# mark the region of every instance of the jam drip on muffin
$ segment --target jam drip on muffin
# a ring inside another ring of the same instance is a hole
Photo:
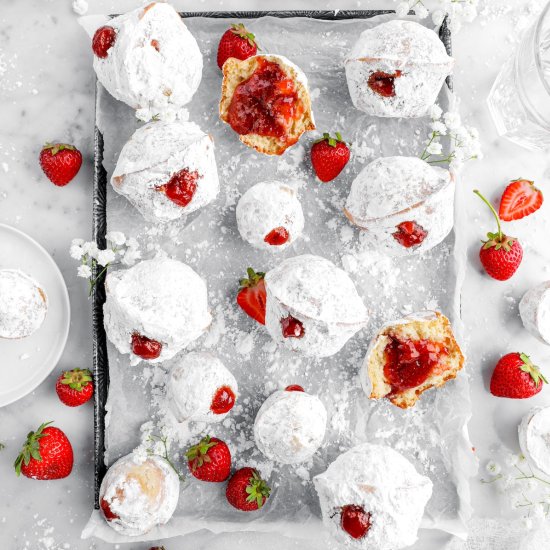
[[[223,386],[218,388],[213,398],[211,403],[210,410],[215,414],[224,414],[228,412],[233,408],[236,399],[235,394],[231,387],[227,386]]]
[[[132,336],[132,352],[143,359],[148,360],[156,359],[160,356],[162,349],[162,344],[157,341],[146,337],[135,332]]]
[[[340,517],[340,523],[341,527],[348,535],[354,539],[362,539],[367,535],[371,525],[371,512],[365,512],[364,508],[358,505],[346,505],[342,507]]]
[[[395,90],[395,79],[401,77],[401,71],[399,70],[392,74],[380,71],[374,72],[369,76],[368,83],[369,88],[375,93],[383,97],[393,97],[396,95]]]
[[[197,188],[197,180],[201,177],[197,171],[192,172],[185,168],[174,174],[167,183],[156,188],[159,191],[164,193],[172,202],[181,207],[187,206],[192,200]]]
[[[397,225],[397,231],[392,234],[396,241],[406,248],[410,248],[421,244],[429,233],[421,226],[414,221],[405,221]]]
[[[263,59],[258,59],[258,67],[249,78],[237,86],[233,95],[228,112],[228,121],[234,131],[241,135],[254,134],[284,140],[293,122],[299,118],[303,111],[303,106],[296,89],[295,83],[277,63]]]
[[[302,338],[305,334],[305,330],[302,323],[297,319],[289,315],[288,317],[281,319],[282,334],[284,338]]]

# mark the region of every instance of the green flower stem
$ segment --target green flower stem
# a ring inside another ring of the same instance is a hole
[[[479,191],[480,190],[474,190],[474,193],[479,196],[482,200],[490,209],[497,223],[498,231],[498,240],[501,241],[503,236],[503,235],[499,218],[497,213],[495,209],[492,205]]]

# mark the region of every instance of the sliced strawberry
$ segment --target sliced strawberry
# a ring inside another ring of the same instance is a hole
[[[265,325],[266,305],[266,294],[264,278],[265,273],[261,272],[256,273],[252,268],[247,268],[248,278],[240,280],[240,288],[237,297],[237,303],[245,313],[260,323]]]
[[[535,186],[533,181],[523,179],[519,179],[511,182],[506,188],[502,195],[499,210],[499,216],[501,220],[506,221],[518,220],[527,216],[535,212],[542,206],[543,200],[543,193]]]

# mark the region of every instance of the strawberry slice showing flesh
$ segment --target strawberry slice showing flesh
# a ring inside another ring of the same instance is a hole
[[[499,216],[502,221],[512,221],[521,219],[537,211],[543,205],[543,195],[540,189],[536,188],[533,181],[523,179],[519,179],[511,182],[506,188],[502,196],[499,209]]]

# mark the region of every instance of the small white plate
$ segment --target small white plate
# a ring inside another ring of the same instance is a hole
[[[67,288],[61,272],[54,261],[45,249],[28,235],[8,225],[0,224],[0,269],[19,269],[35,279],[45,291],[48,297],[48,309],[46,317],[41,327],[29,337],[20,339],[0,339],[0,407],[7,405],[25,396],[37,387],[55,367],[59,360],[66,344],[70,322],[70,306]]]

